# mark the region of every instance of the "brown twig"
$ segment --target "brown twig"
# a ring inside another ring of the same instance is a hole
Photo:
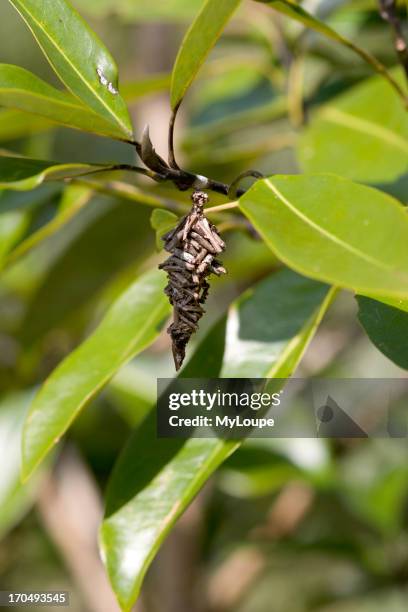
[[[385,21],[389,23],[394,33],[394,44],[396,52],[399,58],[400,63],[404,70],[408,82],[408,45],[404,35],[401,22],[399,18],[395,0],[379,0],[380,14]]]

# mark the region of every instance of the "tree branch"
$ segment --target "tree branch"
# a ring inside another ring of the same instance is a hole
[[[408,83],[408,45],[403,32],[402,25],[399,18],[395,0],[379,0],[380,14],[383,19],[390,24],[394,34],[394,44],[396,52],[399,58],[400,63],[404,70],[407,81]]]

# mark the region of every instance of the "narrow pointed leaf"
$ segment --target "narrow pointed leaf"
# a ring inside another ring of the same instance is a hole
[[[392,361],[402,368],[408,370],[408,312],[399,309],[375,300],[361,296],[357,296],[357,301],[359,306],[358,319],[372,342],[378,349]]]
[[[25,211],[18,210],[14,211],[8,211],[0,214],[0,269],[8,253],[23,235],[29,224],[29,214]],[[1,204],[2,197],[0,197],[0,206]]]
[[[0,270],[13,258],[13,254],[30,238],[24,239],[26,234],[35,210],[41,206],[50,202],[50,199],[55,195],[56,191],[50,186],[43,186],[38,189],[26,192],[6,191],[0,192]]]
[[[24,19],[56,73],[71,92],[79,98],[92,110],[119,129],[123,137],[132,138],[132,127],[126,106],[118,91],[118,74],[116,64],[107,49],[82,18],[66,0],[9,0]]]
[[[0,64],[0,105],[7,108],[15,109],[40,116],[66,126],[118,139],[123,138],[123,133],[119,127],[107,121],[82,104],[79,100],[70,93],[61,91],[49,85],[28,71],[20,67],[6,64]]]
[[[139,593],[145,573],[163,541],[177,520],[200,489],[221,463],[240,446],[240,441],[192,438],[187,441],[171,439],[157,439],[155,429],[155,415],[151,414],[130,439],[115,468],[108,488],[106,513],[101,533],[102,550],[113,588],[124,611],[130,610]],[[269,375],[288,376],[293,372],[334,294],[328,287],[301,277],[290,271],[286,270],[273,275],[245,294],[229,311],[227,327],[223,319],[214,327],[182,372],[182,376],[195,377],[217,377],[222,369],[231,377],[257,374],[261,377]],[[243,337],[241,349],[242,363],[225,363],[236,344],[237,337]],[[255,345],[258,351],[262,343],[262,364],[254,351]],[[257,318],[257,322],[247,327],[248,318]]]
[[[387,82],[377,76],[367,80],[320,108],[302,135],[297,148],[300,164],[306,172],[333,172],[358,181],[376,183],[393,181],[408,171],[408,114],[397,94]],[[393,71],[399,82],[403,82],[403,71]]]
[[[63,164],[42,160],[38,160],[20,157],[8,157],[0,155],[0,189],[4,189],[22,191],[33,189],[45,181],[54,180],[60,180],[76,177],[105,169],[109,170],[109,166],[79,163]]]
[[[185,36],[176,59],[172,75],[171,88],[171,105],[173,109],[178,106],[203,63],[220,36],[225,26],[240,3],[240,0],[206,0],[199,14]]]
[[[72,186],[67,188],[66,192],[69,194],[71,190],[75,192],[75,198],[69,207],[63,208],[47,223],[32,233],[18,244],[13,250],[8,249],[7,257],[0,259],[0,268],[14,263],[22,257],[26,256],[29,252],[40,244],[45,240],[53,235],[71,220],[90,200],[92,194],[87,188]],[[0,226],[1,224],[1,215],[0,217]]]
[[[358,55],[366,62],[377,72],[388,81],[400,98],[404,105],[408,104],[407,94],[400,84],[379,60],[364,49],[332,28],[326,23],[318,19],[308,12],[294,0],[256,0],[269,5],[274,9],[301,23],[305,26],[323,35],[332,40],[341,44]]]
[[[164,294],[165,276],[160,272],[155,270],[147,273],[131,285],[112,306],[95,332],[57,367],[40,390],[33,403],[25,425],[23,440],[23,459],[22,472],[24,478],[28,478],[34,470],[69,427],[84,406],[102,389],[121,366],[152,343],[160,331],[161,324],[169,311],[168,301]]]
[[[323,175],[274,176],[256,183],[240,200],[240,207],[276,255],[288,265],[304,275],[349,289],[365,295],[401,299],[408,298],[408,217],[404,208],[397,200],[378,190],[357,184],[337,176]]]

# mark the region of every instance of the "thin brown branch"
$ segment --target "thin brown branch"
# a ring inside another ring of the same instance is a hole
[[[394,46],[401,65],[403,68],[408,82],[408,46],[406,38],[405,38],[401,22],[399,18],[398,11],[395,0],[379,0],[380,12],[381,17],[387,22],[388,22],[392,29],[394,34]]]

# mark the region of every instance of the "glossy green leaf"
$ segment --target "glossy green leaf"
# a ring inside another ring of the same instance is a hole
[[[62,180],[68,178],[72,178],[103,170],[104,168],[109,169],[109,166],[80,163],[63,164],[42,160],[38,160],[20,157],[9,157],[0,155],[0,189],[16,190],[21,191],[33,189],[45,181],[50,180]]]
[[[145,573],[161,544],[178,518],[217,467],[240,445],[239,441],[194,438],[187,440],[157,439],[155,429],[155,417],[153,413],[131,438],[116,466],[108,489],[106,514],[101,533],[103,553],[112,585],[123,610],[130,610],[138,595]],[[224,319],[217,324],[199,347],[192,359],[182,371],[182,377],[218,377],[221,369],[230,377],[251,376],[289,376],[295,368],[331,300],[332,294],[328,287],[301,277],[287,269],[273,275],[249,291],[229,310],[227,327]],[[227,364],[238,338],[242,336],[241,361],[236,356],[235,363]],[[248,319],[257,318],[257,322],[247,326]],[[262,361],[256,354],[260,349],[262,353]]]
[[[225,0],[221,3],[217,0],[206,0],[199,14],[185,36],[176,59],[172,75],[171,90],[171,105],[173,109],[179,105],[191,83],[234,12],[240,4],[240,0]]]
[[[82,409],[103,387],[121,366],[148,346],[158,335],[161,325],[170,308],[166,297],[163,292],[166,279],[164,274],[156,270],[145,274],[128,288],[111,307],[101,323],[93,334],[64,360],[51,375],[40,390],[33,403],[25,425],[23,440],[23,460],[22,471],[24,478],[28,478],[42,460],[65,432]]]
[[[398,201],[378,190],[357,184],[337,176],[335,175],[274,176],[256,183],[240,200],[240,207],[276,255],[289,266],[307,276],[375,297],[380,296],[403,299],[408,297],[408,217],[404,208]]]
[[[283,378],[290,376],[333,297],[333,291],[329,291],[327,286],[298,275],[288,270],[284,270],[276,273],[257,285],[255,289],[250,289],[229,309],[227,322],[225,351],[221,373],[222,377],[250,377]]]
[[[0,142],[4,142],[38,133],[50,131],[57,126],[54,122],[46,119],[39,115],[27,114],[33,112],[31,107],[25,112],[10,110],[0,110]],[[142,97],[169,89],[170,75],[166,74],[159,74],[147,77],[134,82],[124,83],[121,89],[125,100],[130,104],[138,100]],[[71,127],[93,131],[102,135],[111,136],[115,138],[120,137],[121,132],[83,106],[81,112],[75,112],[75,120],[79,125],[73,125],[72,114],[70,117]],[[53,100],[60,108],[61,103],[67,111],[67,101],[79,108],[79,101],[65,93],[59,92],[64,99]],[[89,130],[89,125],[83,122],[83,118],[87,112],[93,129]],[[57,111],[56,106],[49,110],[46,106],[40,110],[44,110],[44,117],[53,111]],[[61,117],[55,117],[54,121],[58,121],[64,125]],[[19,107],[23,102],[19,99]],[[53,93],[59,90],[51,89]]]
[[[153,229],[156,230],[156,246],[159,251],[163,249],[163,245],[162,236],[176,225],[178,221],[178,217],[173,213],[164,209],[155,209],[151,216],[151,224]]]
[[[308,172],[334,172],[355,180],[375,183],[392,181],[408,171],[408,114],[399,97],[388,83],[379,77],[373,77],[336,98],[320,108],[299,140],[298,155],[301,166]],[[395,72],[399,80],[403,83],[403,74]]]
[[[376,296],[376,300],[377,300],[382,303],[386,304],[396,309],[402,310],[403,311],[408,312],[408,299],[400,299],[392,298],[382,295],[378,296]]]
[[[105,120],[95,113],[87,108],[76,98],[69,93],[57,90],[23,68],[6,64],[0,64],[0,106],[15,109],[38,115],[66,126],[114,138],[124,138],[121,130],[113,124]]]
[[[32,396],[32,392],[21,392],[7,395],[0,401],[0,460],[2,468],[2,473],[0,481],[0,538],[20,520],[33,502],[34,483],[27,485],[22,485],[20,478],[21,448],[21,436],[24,419]]]
[[[274,9],[301,23],[307,27],[346,47],[358,55],[366,62],[371,65],[373,69],[383,76],[389,83],[405,105],[408,103],[407,93],[393,77],[379,60],[364,49],[332,28],[326,23],[318,19],[308,12],[294,0],[256,0],[269,5]]]
[[[132,138],[132,127],[126,106],[118,91],[118,74],[116,64],[104,45],[70,4],[64,0],[9,0],[26,22],[53,68],[67,88],[96,113],[115,126],[125,138]]]
[[[368,336],[375,346],[385,355],[400,367],[408,370],[408,312],[390,306],[376,300],[361,296],[357,296],[358,303],[359,307],[358,318]]]

